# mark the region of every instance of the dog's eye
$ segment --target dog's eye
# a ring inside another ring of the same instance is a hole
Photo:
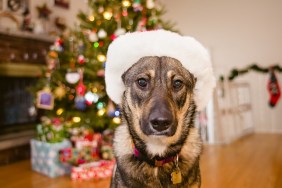
[[[146,87],[148,83],[146,79],[142,78],[141,78],[137,80],[138,85],[143,88],[145,88]]]
[[[177,90],[182,88],[183,84],[184,83],[180,80],[177,80],[173,81],[173,88]]]

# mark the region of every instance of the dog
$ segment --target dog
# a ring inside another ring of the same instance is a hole
[[[128,69],[122,76],[122,80],[125,87],[121,104],[122,125],[116,128],[114,138],[114,151],[116,158],[116,166],[111,183],[111,188],[137,188],[141,187],[156,188],[176,187],[197,188],[201,187],[201,178],[199,165],[200,157],[202,150],[202,142],[198,131],[195,127],[194,122],[197,107],[195,102],[194,95],[195,85],[197,81],[193,74],[183,67],[182,62],[171,57],[165,56],[147,56],[141,58]]]

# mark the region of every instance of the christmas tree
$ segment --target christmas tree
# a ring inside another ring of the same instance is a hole
[[[152,30],[162,28],[167,29],[171,29],[171,24],[167,22],[163,22],[160,17],[164,12],[163,7],[155,0],[88,0],[89,10],[87,13],[81,11],[78,15],[80,22],[80,26],[71,31],[65,32],[57,39],[48,54],[47,61],[47,68],[44,73],[44,78],[40,79],[37,85],[33,88],[33,92],[37,94],[36,100],[37,107],[44,110],[44,115],[48,117],[48,122],[45,118],[45,124],[59,124],[67,122],[70,127],[89,127],[95,131],[100,131],[117,126],[120,122],[119,113],[119,107],[112,103],[107,96],[105,91],[104,74],[104,68],[106,65],[106,54],[109,44],[118,37],[128,32]],[[64,137],[64,133],[57,137]]]

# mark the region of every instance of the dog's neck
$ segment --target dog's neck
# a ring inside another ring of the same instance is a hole
[[[136,158],[141,161],[145,161],[146,162],[152,166],[159,167],[164,165],[164,164],[176,161],[177,157],[178,159],[178,154],[174,156],[165,157],[159,158],[161,157],[155,157],[152,159],[150,159],[143,154],[136,148],[134,144],[133,145],[133,153]]]

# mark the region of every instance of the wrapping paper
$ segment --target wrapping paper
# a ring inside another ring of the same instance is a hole
[[[101,160],[99,161],[81,165],[77,167],[73,167],[71,171],[71,179],[76,181],[79,180],[89,180],[105,178],[110,177],[112,176],[114,165],[115,167],[115,160],[108,161],[106,160]]]
[[[53,178],[67,174],[69,174],[71,170],[71,166],[70,165],[61,163],[59,159],[59,150],[66,148],[71,147],[71,143],[67,140],[61,141],[63,142],[53,143],[47,143],[33,139],[30,141],[31,145],[31,157],[32,169],[35,171],[45,175]]]

